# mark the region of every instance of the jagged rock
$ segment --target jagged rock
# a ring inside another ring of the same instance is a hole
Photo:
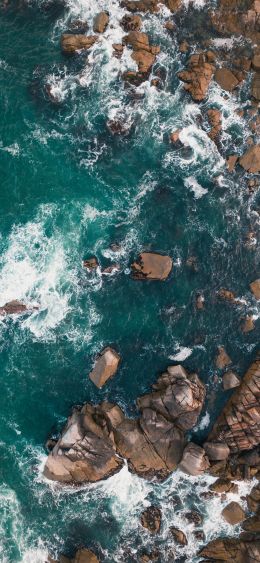
[[[245,513],[241,506],[236,502],[234,501],[228,504],[222,511],[222,515],[225,520],[231,525],[235,525],[241,522],[245,519]]]
[[[223,389],[225,390],[229,390],[235,388],[239,386],[241,382],[240,378],[232,371],[228,371],[223,375],[222,380]]]
[[[196,308],[199,310],[205,309],[204,308],[205,299],[204,296],[200,294],[196,298]]]
[[[149,12],[154,13],[158,12],[159,8],[158,6],[160,2],[158,1],[160,0],[124,0],[121,2],[121,6],[125,8],[129,11],[134,13],[137,12]]]
[[[229,446],[231,453],[238,453],[244,450],[250,450],[259,444],[260,440],[260,408],[259,399],[260,377],[260,361],[258,358],[249,368],[242,381],[240,386],[236,389],[224,408],[213,427],[213,429],[209,436],[208,441],[221,442]]]
[[[99,563],[99,560],[95,554],[90,550],[86,548],[82,548],[77,551],[74,558],[71,559],[63,555],[60,556],[58,561],[53,559],[49,556],[47,560],[47,563]]]
[[[168,256],[162,255],[157,253],[147,252],[142,252],[139,256],[136,262],[131,265],[132,273],[132,277],[137,280],[159,280],[163,281],[169,276],[172,269],[173,264],[172,259]]]
[[[188,52],[190,47],[189,46],[188,42],[186,41],[182,41],[179,46],[179,51],[182,53],[186,53]]]
[[[250,289],[253,294],[257,300],[260,300],[260,278],[254,281],[255,282],[250,283]]]
[[[124,48],[125,47],[121,44],[113,44],[112,46],[114,50],[113,53],[114,56],[118,58],[120,58],[123,52]]]
[[[209,459],[209,460],[214,461],[224,460],[228,458],[230,451],[227,445],[220,442],[219,443],[213,442],[204,442],[203,447]]]
[[[203,530],[194,530],[193,533],[194,537],[199,541],[204,542],[205,540],[205,534]]]
[[[207,54],[199,53],[201,54],[194,54],[189,58],[187,70],[182,71],[178,73],[178,78],[185,83],[185,88],[191,95],[194,101],[200,101],[204,100],[207,94],[209,85],[215,68],[213,64],[208,61]]]
[[[220,299],[232,302],[236,301],[235,300],[235,295],[232,291],[222,288],[217,292],[217,294]]]
[[[13,300],[5,304],[4,306],[0,307],[0,316],[2,316],[20,314],[28,310],[27,306],[23,303],[17,300]]]
[[[239,539],[225,538],[220,538],[212,541],[200,551],[199,555],[205,558],[210,558],[211,561],[226,561],[230,563],[252,563],[260,560],[260,540],[255,540],[246,542]]]
[[[211,130],[208,134],[210,138],[214,141],[218,138],[221,132],[222,128],[222,116],[221,112],[217,109],[209,109],[207,112],[209,122],[211,126]]]
[[[89,270],[94,270],[98,268],[99,264],[97,258],[94,256],[93,256],[88,259],[83,261],[83,267]]]
[[[252,145],[246,152],[239,160],[239,164],[247,171],[254,174],[260,172],[260,145]]]
[[[91,48],[97,40],[97,36],[88,36],[80,34],[63,34],[61,39],[61,43],[62,51],[66,54],[73,54],[81,50],[86,50]]]
[[[255,100],[260,101],[260,72],[256,72],[254,75],[252,82],[252,86],[251,90],[253,98],[255,98]]]
[[[109,21],[109,16],[108,12],[104,11],[103,11],[96,15],[96,16],[94,19],[93,25],[93,29],[95,33],[104,33],[108,25]]]
[[[128,35],[123,38],[123,44],[132,47],[133,51],[131,56],[133,60],[137,63],[138,67],[138,71],[143,76],[142,80],[145,79],[147,74],[150,70],[155,61],[155,57],[160,51],[160,47],[156,46],[150,45],[148,35],[139,31],[130,31]],[[125,80],[127,75],[124,75]]]
[[[177,130],[171,133],[170,136],[170,142],[175,143],[177,143],[179,140],[180,133],[180,129],[177,129]]]
[[[89,377],[94,384],[99,388],[103,387],[107,380],[114,376],[118,368],[120,360],[120,356],[116,351],[109,347],[106,347],[100,354],[97,358],[93,370],[90,372]]]
[[[185,533],[176,527],[172,526],[170,527],[170,531],[176,543],[177,543],[183,546],[187,545],[188,542]]]
[[[210,490],[214,492],[219,494],[226,493],[230,493],[237,494],[238,492],[238,485],[229,480],[230,479],[218,478],[214,483],[210,485]]]
[[[123,26],[124,31],[138,31],[141,29],[142,25],[142,20],[140,16],[138,15],[126,15],[122,18],[121,22],[122,28]]]
[[[203,519],[201,515],[198,511],[193,511],[195,510],[188,512],[186,512],[184,516],[188,521],[188,522],[192,523],[196,526],[202,525]]]
[[[155,506],[151,506],[142,512],[140,520],[143,527],[149,530],[152,534],[156,534],[160,531],[161,523],[161,519],[162,517],[160,508],[159,508]]]
[[[204,449],[194,443],[190,442],[186,447],[183,453],[182,459],[179,465],[179,469],[188,474],[195,476],[203,474],[209,467],[209,462]]]
[[[226,162],[228,170],[230,173],[234,171],[236,163],[237,163],[239,157],[236,155],[231,155],[227,158]]]
[[[255,53],[252,60],[252,66],[255,71],[260,71],[260,53]]]
[[[137,63],[138,67],[138,71],[143,74],[145,74],[149,72],[155,61],[155,54],[152,54],[152,53],[145,50],[140,49],[133,52],[131,56],[133,60]]]
[[[227,68],[220,68],[216,70],[214,78],[221,87],[222,88],[227,91],[232,91],[238,86],[239,82],[238,80],[231,70]]]
[[[69,27],[69,31],[73,33],[78,33],[82,34],[86,32],[87,31],[89,27],[87,22],[83,20],[74,20],[70,22]]]
[[[260,533],[260,515],[259,513],[254,516],[248,518],[243,522],[242,526],[245,531],[253,533]]]
[[[218,353],[215,360],[216,367],[219,369],[222,369],[231,364],[232,362],[225,349],[223,346],[219,346],[218,349]]]

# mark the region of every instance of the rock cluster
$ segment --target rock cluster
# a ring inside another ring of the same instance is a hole
[[[193,100],[198,102],[202,101],[206,98],[210,82],[214,72],[215,71],[214,60],[212,60],[212,52],[206,52],[205,54],[201,53],[191,55],[188,61],[187,70],[182,71],[178,73],[179,79],[183,81],[185,90],[189,92],[192,96]]]
[[[89,36],[82,34],[63,34],[61,40],[61,46],[63,53],[68,54],[74,54],[78,51],[83,50],[87,50],[91,48],[97,40],[97,36]]]
[[[138,72],[132,71],[127,71],[123,77],[126,81],[135,83],[139,83],[146,79],[155,61],[157,55],[160,51],[160,47],[156,45],[150,45],[149,38],[147,34],[139,31],[130,31],[123,39],[123,45],[127,45],[129,47],[133,50],[131,57],[136,63],[138,67]]]
[[[63,483],[72,483],[93,482],[106,478],[120,470],[124,462],[124,458],[128,460],[129,469],[142,477],[164,479],[175,469],[181,460],[185,446],[185,432],[191,429],[197,422],[205,397],[205,388],[196,374],[188,374],[182,366],[171,366],[159,378],[154,386],[152,392],[139,398],[137,403],[142,415],[137,419],[126,418],[119,406],[104,402],[97,406],[86,404],[81,408],[75,408],[60,437],[47,458],[43,474],[48,478]],[[192,473],[194,461],[186,459],[185,470]]]

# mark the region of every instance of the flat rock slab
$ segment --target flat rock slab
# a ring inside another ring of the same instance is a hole
[[[239,82],[236,77],[232,72],[232,71],[226,68],[220,68],[216,70],[215,75],[215,79],[220,86],[225,90],[227,91],[231,91],[235,89],[238,86]]]
[[[173,263],[172,259],[168,256],[162,255],[157,253],[143,252],[139,256],[136,262],[131,265],[132,273],[132,278],[139,280],[163,280],[167,279],[172,269]]]
[[[20,314],[26,311],[27,311],[27,306],[23,303],[17,300],[13,300],[5,304],[4,306],[0,307],[0,316],[19,314]]]
[[[235,525],[241,522],[245,519],[245,513],[241,506],[236,502],[230,502],[222,511],[222,515],[225,520],[231,525]]]
[[[260,172],[260,145],[252,145],[246,152],[239,160],[239,164],[247,171],[254,174]]]
[[[102,388],[107,381],[109,379],[114,376],[118,368],[120,360],[120,356],[116,351],[109,347],[106,347],[101,353],[98,357],[95,362],[94,368],[89,375],[90,380],[99,388]]]

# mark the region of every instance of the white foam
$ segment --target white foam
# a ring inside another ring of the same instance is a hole
[[[191,349],[193,348],[184,347],[180,347],[178,352],[174,355],[173,356],[169,356],[169,359],[175,361],[183,361],[191,355],[193,350]]]
[[[191,176],[184,180],[184,185],[193,191],[195,199],[199,199],[205,195],[208,191],[207,189],[202,187],[198,182],[195,177]]]

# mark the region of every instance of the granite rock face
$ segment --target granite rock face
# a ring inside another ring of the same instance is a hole
[[[63,53],[68,54],[74,54],[78,51],[83,50],[87,50],[91,48],[97,40],[97,36],[89,36],[82,34],[63,34],[61,40],[61,46]]]
[[[106,347],[97,358],[93,369],[89,375],[89,377],[94,384],[99,388],[103,387],[107,380],[114,376],[118,368],[120,361],[120,356],[116,351],[109,347]]]
[[[238,538],[234,539],[230,538],[220,538],[210,542],[209,544],[200,551],[200,556],[217,562],[226,561],[230,563],[255,563],[260,560],[260,540],[244,541]]]

